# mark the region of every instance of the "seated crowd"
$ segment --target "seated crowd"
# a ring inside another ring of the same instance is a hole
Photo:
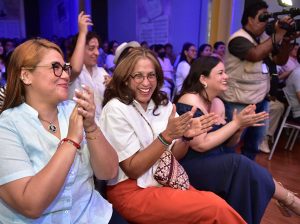
[[[14,42],[2,51],[3,60],[0,95],[1,104],[0,119],[0,142],[2,146],[0,156],[0,223],[7,223],[146,223],[179,223],[260,223],[269,202],[273,198],[284,208],[300,216],[300,200],[296,195],[279,184],[266,169],[244,155],[237,153],[232,147],[239,143],[246,128],[261,128],[269,118],[269,111],[256,112],[256,104],[250,104],[240,111],[234,110],[230,121],[226,119],[225,105],[220,97],[228,88],[228,76],[225,71],[224,59],[226,44],[221,41],[200,46],[197,55],[197,48],[193,43],[185,42],[179,56],[174,55],[171,44],[150,46],[134,41],[120,44],[116,41],[101,43],[99,36],[88,29],[92,24],[90,16],[81,12],[78,16],[78,35],[63,40],[58,38],[51,40],[39,38]],[[293,97],[295,118],[299,121],[300,89],[300,68],[298,64],[281,75]],[[94,180],[105,180],[107,185],[105,194],[100,194],[95,187]]]

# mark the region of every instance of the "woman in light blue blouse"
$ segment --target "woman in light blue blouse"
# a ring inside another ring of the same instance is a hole
[[[93,181],[93,173],[99,179],[110,179],[116,176],[118,165],[117,154],[108,142],[94,121],[95,107],[93,99],[93,93],[89,88],[84,86],[75,92],[74,101],[65,101],[68,96],[68,86],[71,67],[68,63],[64,63],[62,52],[58,46],[44,39],[34,39],[25,42],[15,49],[8,68],[9,76],[7,86],[6,96],[0,117],[0,223],[112,223],[112,207],[95,189]],[[123,223],[121,219],[114,223]]]

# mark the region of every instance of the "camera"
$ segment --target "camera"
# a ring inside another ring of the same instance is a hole
[[[300,8],[291,8],[287,10],[285,9],[279,12],[269,13],[264,13],[258,16],[260,17],[258,18],[260,22],[265,22],[269,20],[270,19],[274,19],[267,23],[266,29],[266,33],[269,35],[273,34],[274,32],[274,26],[278,19],[278,16],[283,15],[288,15],[292,18],[296,17],[296,16],[300,15]],[[290,25],[286,23],[279,23],[279,24],[283,29],[287,30],[287,36],[298,31],[300,31],[300,19],[296,19],[293,21],[295,21],[293,25]]]

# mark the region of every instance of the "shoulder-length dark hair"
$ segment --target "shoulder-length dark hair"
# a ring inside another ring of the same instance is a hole
[[[101,46],[101,39],[100,37],[96,32],[92,31],[88,31],[86,35],[86,38],[85,45],[88,45],[91,39],[96,38],[98,42],[99,46]],[[70,54],[70,55],[67,56],[71,57],[73,55],[76,45],[78,39],[79,33],[75,35],[72,39]]]
[[[63,58],[63,54],[59,46],[54,43],[44,39],[36,38],[38,39],[32,39],[25,42],[17,47],[13,52],[10,59],[9,64],[7,71],[8,75],[7,83],[6,94],[3,106],[1,112],[7,109],[15,107],[23,103],[25,96],[25,88],[24,83],[20,80],[21,71],[23,67],[32,67],[34,71],[36,65],[40,62],[47,50],[51,49],[55,50],[60,53]]]
[[[210,44],[206,43],[205,43],[201,45],[200,46],[198,49],[198,53],[197,57],[199,58],[204,50],[205,50],[206,47],[210,47],[211,51],[212,50],[212,46]]]
[[[157,86],[152,95],[152,99],[155,103],[155,107],[153,113],[155,116],[155,112],[159,105],[168,105],[168,98],[166,94],[160,90],[163,84],[163,72],[159,62],[154,54],[151,50],[142,47],[138,47],[132,49],[117,65],[114,71],[112,78],[107,87],[104,93],[103,108],[107,102],[113,98],[117,98],[123,103],[128,105],[132,103],[135,97],[135,93],[129,88],[128,83],[130,76],[134,71],[134,69],[138,61],[141,59],[147,58],[153,63],[157,77]]]
[[[219,58],[211,56],[204,56],[206,57],[201,57],[194,61],[191,66],[190,71],[183,83],[181,91],[175,101],[177,102],[180,97],[187,93],[191,93],[198,94],[207,101],[209,102],[209,100],[204,86],[200,81],[200,76],[203,75],[207,77],[209,77],[211,71],[217,64],[221,62]]]
[[[190,64],[190,63],[187,59],[186,54],[185,56],[185,51],[189,51],[190,47],[195,46],[195,45],[189,42],[188,42],[184,44],[182,48],[181,55],[180,53],[180,58],[179,62],[184,61],[185,61]]]

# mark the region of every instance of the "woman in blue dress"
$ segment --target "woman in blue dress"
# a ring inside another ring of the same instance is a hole
[[[276,182],[268,171],[253,161],[242,155],[226,150],[225,146],[231,146],[238,143],[243,129],[250,126],[260,126],[265,124],[259,123],[268,118],[267,112],[255,113],[255,105],[250,105],[240,112],[234,111],[234,119],[230,122],[226,124],[224,104],[218,97],[221,93],[227,89],[227,81],[228,77],[225,72],[224,65],[218,58],[209,56],[200,58],[193,63],[189,75],[185,80],[176,104],[178,114],[182,114],[190,110],[192,106],[196,106],[197,110],[194,116],[199,116],[213,112],[219,115],[216,125],[208,132],[188,140],[190,140],[190,147],[185,156],[181,159],[181,163],[189,175],[191,184],[197,189],[211,191],[217,194],[223,198],[245,219],[247,223],[259,223],[270,200],[273,196],[283,206],[300,215],[300,199]]]

